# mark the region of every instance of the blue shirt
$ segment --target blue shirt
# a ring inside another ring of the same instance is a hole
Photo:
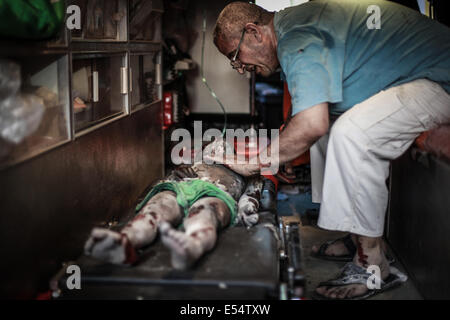
[[[329,102],[330,114],[340,114],[382,90],[421,78],[426,78],[439,83],[450,94],[450,29],[443,25],[413,10],[388,1],[376,0],[317,0],[276,12],[274,18],[274,26],[278,42],[277,53],[292,99],[292,115],[323,102]],[[368,12],[369,5],[377,5],[381,10],[380,29],[369,29],[367,23],[374,12]]]

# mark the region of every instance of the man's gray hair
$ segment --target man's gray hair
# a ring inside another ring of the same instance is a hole
[[[217,41],[221,39],[226,41],[230,41],[236,38],[239,38],[242,31],[247,23],[254,23],[256,22],[260,25],[266,25],[271,21],[273,14],[270,12],[254,4],[243,2],[232,2],[223,9],[218,17],[214,31],[214,42],[217,46]]]

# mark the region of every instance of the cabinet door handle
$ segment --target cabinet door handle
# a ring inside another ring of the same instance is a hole
[[[98,71],[93,71],[92,75],[93,85],[93,102],[98,102],[99,100],[99,94],[98,77]]]
[[[133,87],[132,86],[133,82],[131,81],[133,81],[132,72],[132,68],[129,68],[129,92],[132,92],[133,91]]]
[[[155,67],[156,67],[155,70],[155,83],[156,85],[160,85],[162,82],[161,68],[161,64],[156,64]]]
[[[127,73],[128,71],[126,67],[121,67],[121,94],[127,94],[128,92],[128,77]]]

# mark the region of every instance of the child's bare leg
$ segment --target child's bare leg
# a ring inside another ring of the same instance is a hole
[[[164,191],[155,195],[119,233],[108,229],[96,228],[93,229],[89,238],[85,245],[85,253],[101,260],[116,264],[132,264],[137,261],[136,249],[143,247],[152,243],[157,234],[157,229],[159,221],[165,221],[171,224],[178,224],[182,217],[180,208],[177,202],[175,193],[168,191]]]
[[[184,221],[185,233],[174,229],[167,223],[160,224],[160,230],[163,243],[171,250],[172,260],[173,267],[177,269],[186,269],[199,259],[205,253],[212,249],[216,243],[217,235],[217,230],[222,228],[230,223],[230,211],[226,204],[220,199],[212,197],[205,197],[197,201],[191,206],[188,216]]]
[[[165,221],[173,225],[176,225],[180,223],[182,219],[182,215],[180,207],[177,202],[175,193],[171,191],[164,191],[157,194],[149,200],[149,201],[139,212],[132,221],[125,226],[122,230],[121,233],[126,235],[134,248],[140,248],[152,243],[156,237],[158,224],[161,221]]]

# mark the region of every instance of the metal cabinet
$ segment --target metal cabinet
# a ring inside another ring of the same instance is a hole
[[[0,39],[0,100],[2,113],[0,117],[0,169],[16,164],[68,142],[139,110],[150,107],[161,107],[162,96],[161,75],[161,20],[163,12],[163,1],[121,0],[68,0],[67,5],[78,5],[81,16],[81,29],[68,30],[65,25],[57,37],[44,41],[16,41],[9,39]],[[17,81],[8,81],[12,77],[6,72],[17,72]],[[2,95],[2,85],[7,93],[17,91],[17,95]],[[15,84],[16,88],[8,88],[8,83]],[[7,69],[12,65],[13,70]]]
[[[72,40],[81,41],[127,41],[127,32],[126,28],[127,24],[127,0],[75,0],[70,3],[76,5],[80,8],[81,18],[81,29],[75,29],[71,31]]]
[[[130,40],[135,41],[141,41],[160,42],[161,40],[162,17],[163,9],[162,1],[150,0],[151,1],[139,0],[129,0],[129,32]]]
[[[161,100],[161,68],[160,57],[161,53],[157,51],[153,52],[143,53],[130,53],[130,78],[129,82],[130,86],[129,88],[131,112],[136,111],[157,101]]]
[[[73,107],[75,132],[95,126],[115,117],[127,114],[128,99],[127,56],[126,52],[110,54],[106,53],[86,54],[74,54],[72,65],[72,99]]]

